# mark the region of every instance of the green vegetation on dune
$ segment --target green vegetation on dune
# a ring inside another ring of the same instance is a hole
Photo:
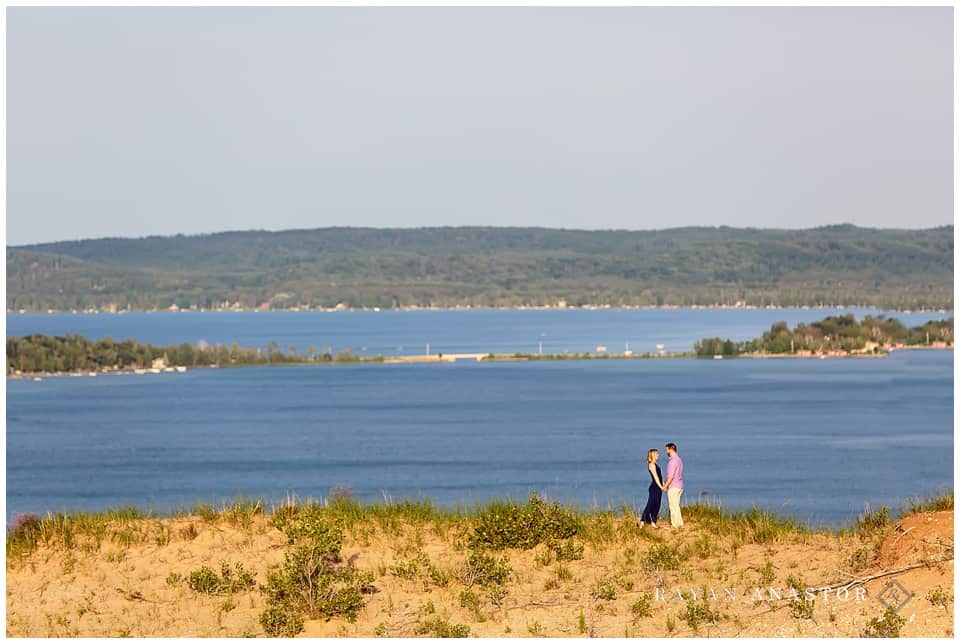
[[[697,533],[694,539],[679,543],[640,527],[632,508],[586,510],[545,500],[534,492],[525,503],[499,499],[470,508],[442,508],[425,499],[370,504],[358,501],[345,489],[338,489],[322,502],[285,499],[265,518],[263,500],[240,499],[217,508],[205,504],[173,515],[186,521],[172,523],[155,514],[127,508],[96,513],[17,515],[7,532],[7,563],[13,566],[42,547],[97,552],[107,545],[123,549],[138,544],[165,546],[175,538],[190,541],[197,537],[196,521],[213,525],[222,522],[243,530],[261,531],[266,524],[281,532],[286,542],[283,561],[265,571],[265,582],[258,585],[257,574],[239,562],[220,561],[219,572],[206,565],[188,572],[169,571],[164,582],[170,586],[183,584],[197,594],[226,596],[225,611],[236,606],[233,599],[239,593],[260,592],[266,601],[258,621],[269,636],[293,636],[302,631],[306,619],[342,618],[353,623],[366,605],[368,594],[377,592],[375,572],[357,568],[342,552],[348,532],[355,543],[364,543],[375,530],[396,541],[397,561],[390,569],[381,563],[379,577],[389,574],[422,585],[424,592],[461,585],[458,604],[483,623],[485,606],[501,608],[516,577],[510,559],[536,547],[533,564],[542,569],[556,560],[556,579],[547,582],[546,590],[570,579],[571,573],[563,562],[584,559],[584,543],[599,551],[641,539],[650,543],[643,551],[629,545],[623,549],[624,564],[650,573],[683,572],[694,562],[714,558],[720,549],[735,553],[743,545],[807,544],[814,535],[851,536],[864,547],[854,552],[855,571],[863,568],[893,529],[892,513],[885,507],[864,514],[840,529],[817,528],[761,509],[727,510],[720,505],[699,503],[684,507],[686,521]],[[633,579],[616,572],[597,577],[589,594],[596,603],[612,601],[635,588]],[[438,618],[430,600],[419,611],[418,634],[464,637],[470,629]],[[423,549],[422,530],[428,526],[438,535],[452,537],[457,562],[434,562]],[[910,500],[900,515],[954,509],[952,491],[922,500]],[[686,620],[691,629],[717,620],[705,604],[688,601]],[[631,604],[634,621],[650,615],[651,594],[643,592]],[[814,604],[801,602],[791,606],[796,619],[810,619]],[[761,584],[770,584],[775,577],[770,559],[758,569]],[[930,603],[947,601],[942,590],[929,594]],[[804,588],[802,581],[790,576],[788,586]]]
[[[468,306],[501,307],[556,305],[561,299],[569,305],[653,306],[732,305],[873,305],[890,308],[953,308],[953,227],[924,230],[881,230],[831,226],[806,230],[683,228],[654,231],[592,231],[483,227],[397,229],[337,228],[275,232],[251,231],[208,235],[86,240],[7,248],[7,307],[35,311],[118,307],[122,309],[257,307],[333,307]]]
[[[99,547],[103,542],[126,543],[161,541],[164,536],[138,524],[144,520],[195,516],[210,524],[222,521],[237,527],[250,527],[254,517],[264,515],[269,507],[271,524],[285,535],[290,545],[304,543],[319,544],[325,552],[339,551],[344,531],[358,534],[364,524],[371,521],[387,532],[399,532],[402,524],[417,526],[432,524],[443,534],[453,529],[471,551],[515,549],[526,550],[543,543],[551,550],[574,550],[567,543],[588,542],[599,544],[616,543],[624,531],[639,533],[633,509],[627,506],[616,509],[590,509],[549,501],[535,492],[524,502],[498,498],[470,507],[444,507],[424,498],[372,503],[359,501],[346,490],[334,490],[330,497],[320,500],[288,498],[272,506],[261,499],[242,498],[217,506],[202,504],[165,515],[128,506],[99,512],[52,513],[42,518],[34,514],[15,514],[7,532],[7,560],[25,556],[41,545],[67,547]],[[761,508],[728,509],[717,503],[698,502],[682,506],[685,520],[717,536],[739,535],[742,543],[766,544],[787,541],[817,532],[831,534],[855,533],[869,536],[900,518],[918,513],[954,510],[954,494],[952,490],[922,498],[908,498],[897,511],[884,506],[860,515],[845,525],[835,528],[814,526]],[[652,567],[672,567],[687,554],[661,548],[649,556]],[[655,534],[648,537],[665,548],[671,548]]]
[[[429,593],[436,589],[450,590],[478,623],[486,621],[485,611],[501,609],[523,572],[513,565],[524,561],[524,552],[533,550],[533,565],[539,570],[557,563],[544,589],[554,589],[573,577],[565,562],[584,559],[585,543],[596,553],[611,547],[623,550],[621,565],[594,578],[588,594],[594,603],[611,602],[636,588],[629,570],[683,575],[695,564],[746,545],[805,544],[817,535],[852,536],[855,545],[866,544],[864,562],[894,528],[888,508],[861,515],[852,525],[838,529],[817,528],[756,508],[742,512],[700,502],[683,508],[693,538],[680,541],[640,528],[632,508],[586,510],[546,500],[533,492],[527,501],[495,500],[469,508],[442,508],[425,499],[363,504],[342,487],[321,502],[284,499],[264,518],[265,505],[261,500],[240,499],[217,508],[205,504],[174,515],[178,522],[129,508],[106,512],[47,515],[16,515],[7,533],[7,563],[13,567],[42,547],[97,552],[109,543],[122,549],[107,558],[123,557],[123,549],[138,544],[166,546],[175,538],[190,542],[198,537],[197,523],[219,530],[226,524],[258,534],[273,528],[282,535],[283,561],[263,569],[221,559],[218,570],[207,565],[188,571],[166,570],[166,586],[183,585],[198,595],[223,595],[222,611],[234,609],[238,595],[258,592],[264,599],[258,620],[267,636],[295,636],[304,629],[304,621],[335,618],[354,623],[384,579],[399,578]],[[466,637],[471,627],[448,621],[429,598],[416,613],[415,633],[440,637]],[[358,567],[356,548],[368,543],[372,533],[383,534],[397,554],[391,568],[383,561],[375,571]],[[694,633],[700,625],[717,623],[722,616],[691,596],[687,601],[685,620]],[[901,513],[953,510],[953,493],[910,502]],[[423,536],[427,527],[454,546],[446,560],[426,553]],[[651,592],[642,591],[630,597],[633,622],[651,616]],[[795,619],[811,619],[814,603],[804,601],[791,605]],[[758,570],[761,584],[773,583],[775,576],[770,558]],[[943,589],[929,594],[929,602],[947,605]],[[790,575],[787,585],[802,590],[804,582]],[[889,630],[881,623],[867,625],[881,635]],[[387,634],[386,624],[376,626],[376,635]],[[539,622],[529,626],[531,634],[541,633]],[[343,552],[349,534],[351,555]],[[130,592],[129,598],[142,599],[140,592]],[[586,630],[582,610],[579,631]]]

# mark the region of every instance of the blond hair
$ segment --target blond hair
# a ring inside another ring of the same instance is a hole
[[[647,460],[648,464],[653,462],[653,457],[654,455],[658,455],[658,450],[656,449],[649,449],[647,455]]]

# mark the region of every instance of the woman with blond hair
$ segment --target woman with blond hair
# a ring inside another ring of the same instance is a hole
[[[651,482],[648,488],[648,500],[645,508],[641,516],[640,527],[645,523],[649,523],[654,528],[658,528],[656,521],[660,511],[663,487],[661,470],[657,462],[659,458],[658,450],[652,449],[648,451],[647,460],[648,471],[651,478]]]

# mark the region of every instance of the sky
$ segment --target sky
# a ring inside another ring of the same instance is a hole
[[[11,8],[7,15],[7,244],[73,239],[335,226],[535,226],[588,229],[657,229],[691,225],[794,228],[840,223],[893,228],[937,227],[953,221],[953,9],[945,8],[90,8]]]

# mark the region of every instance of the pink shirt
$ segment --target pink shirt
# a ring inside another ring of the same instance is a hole
[[[677,488],[680,489],[684,489],[683,472],[683,463],[679,455],[674,455],[668,459],[667,468],[667,479],[672,479],[667,489]]]

